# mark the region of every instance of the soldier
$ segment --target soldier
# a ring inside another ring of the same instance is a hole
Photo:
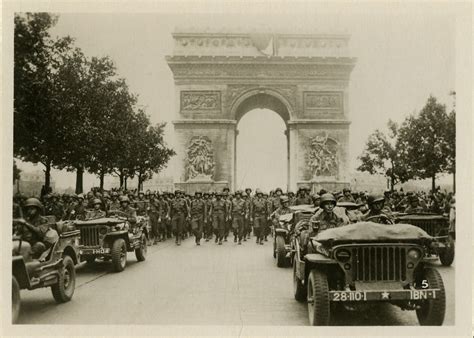
[[[202,235],[204,227],[204,223],[207,222],[206,205],[204,201],[201,197],[202,193],[196,190],[194,200],[192,200],[190,204],[191,226],[193,233],[194,233],[196,245],[200,246],[200,242]]]
[[[246,202],[242,198],[242,192],[238,190],[235,193],[235,198],[231,202],[230,210],[231,210],[230,214],[232,215],[232,225],[234,236],[234,243],[237,242],[238,237],[238,244],[241,245],[241,242],[244,235],[244,221],[247,216],[246,213]]]
[[[212,219],[214,232],[216,233],[216,238],[215,242],[222,246],[222,241],[224,237],[225,226],[225,222],[227,218],[227,209],[225,201],[221,199],[222,193],[216,193],[216,199],[211,202],[211,206],[209,216]]]
[[[160,206],[158,219],[159,231],[161,235],[161,241],[165,241],[167,237],[168,229],[168,225],[170,222],[170,215],[169,217],[170,210],[170,206],[166,198],[167,194],[166,193],[160,194],[158,192],[157,196],[158,198],[158,202]]]
[[[115,210],[119,210],[120,208],[120,203],[118,199],[118,193],[115,191],[114,190],[111,194],[111,199],[109,203],[108,204],[108,211]]]
[[[269,215],[268,210],[268,206],[266,201],[261,190],[257,188],[256,192],[256,196],[252,200],[250,204],[250,221],[253,221],[254,226],[254,230],[256,238],[256,243],[263,245],[264,232],[263,232]]]
[[[420,204],[418,197],[415,195],[411,194],[408,198],[409,205],[406,207],[404,212],[407,213],[413,213],[422,212],[423,210],[423,208]]]
[[[222,197],[225,205],[226,211],[226,218],[224,224],[225,224],[224,235],[224,241],[227,242],[229,233],[232,226],[231,213],[230,214],[231,206],[231,196],[229,196],[229,189],[224,187]]]
[[[151,194],[150,196],[149,194],[149,208],[148,212],[149,220],[151,225],[151,229],[153,240],[153,245],[155,245],[161,240],[160,235],[160,230],[159,223],[161,223],[160,214],[161,205],[160,203],[156,198],[155,194]]]
[[[295,195],[293,191],[288,191],[287,195],[289,199],[289,206],[293,206],[296,205],[296,199]]]
[[[251,229],[252,226],[249,215],[250,213],[250,208],[251,200],[255,197],[250,197],[250,193],[246,192],[242,194],[242,197],[245,203],[245,212],[246,218],[245,216],[244,221],[243,240],[246,241],[248,237],[249,240],[250,239]],[[251,189],[247,188],[246,191],[250,190],[251,192]]]
[[[77,200],[78,202],[74,210],[74,218],[80,220],[85,220],[86,216],[86,202],[82,193],[77,196]]]
[[[128,197],[129,196],[121,196],[119,199],[120,203],[120,207],[119,211],[123,213],[127,218],[127,219],[130,223],[132,232],[137,220],[136,210],[132,207],[130,205],[130,201]]]
[[[298,190],[297,195],[296,202],[295,200],[295,205],[305,205],[309,204],[310,205],[312,204],[312,200],[308,193],[308,188],[304,187],[300,187]]]
[[[54,241],[49,241],[46,236],[50,229],[47,218],[41,216],[44,209],[42,204],[37,198],[28,198],[24,204],[25,212],[25,220],[21,222],[16,232],[22,240],[28,242],[31,246],[32,256],[36,258],[40,257],[42,253],[54,244]],[[51,238],[57,237],[57,232],[56,235]]]
[[[355,201],[351,193],[351,190],[348,188],[344,188],[343,191],[343,195],[337,200],[340,202],[350,202],[355,203]]]
[[[204,222],[204,233],[205,241],[208,242],[212,237],[212,220],[208,217],[207,216]],[[210,196],[208,192],[204,192],[203,197],[204,207],[205,205],[205,211],[206,215],[209,215],[211,203],[211,201],[209,198]]]
[[[138,216],[144,216],[148,213],[147,212],[149,206],[149,202],[145,199],[145,195],[141,190],[138,195],[138,199],[135,201],[134,206],[136,210]]]
[[[342,226],[350,223],[349,219],[342,208],[336,207],[336,200],[333,194],[328,193],[321,196],[320,205],[321,209],[319,210],[311,217],[310,222],[315,222],[319,223],[319,229],[322,230]]]
[[[375,222],[376,220],[380,223],[393,223],[393,216],[390,211],[385,205],[385,200],[384,196],[380,195],[370,195],[368,198],[368,203],[369,211],[363,215],[363,220],[366,220],[371,217],[382,216],[381,218],[371,220]]]
[[[280,216],[286,214],[290,213],[292,212],[290,208],[289,207],[289,199],[287,196],[283,195],[280,197],[281,205],[278,209],[274,211],[272,215],[273,221],[273,223],[278,222]]]
[[[101,209],[102,205],[102,201],[99,199],[97,198],[93,200],[93,209],[88,212],[87,215],[87,219],[94,219],[101,218],[106,216],[106,212]]]
[[[319,209],[320,205],[320,202],[321,198],[319,194],[315,194],[312,199],[313,201],[313,205],[314,207],[318,207]]]
[[[186,218],[190,218],[189,210],[188,205],[186,201],[183,197],[181,190],[175,190],[175,198],[171,201],[170,206],[170,214],[172,226],[172,229],[175,234],[176,238],[175,243],[179,246],[181,243]]]
[[[280,199],[280,197],[282,194],[283,193],[281,188],[276,188],[274,192],[274,197],[273,195],[272,201],[271,212],[273,212],[281,206]]]

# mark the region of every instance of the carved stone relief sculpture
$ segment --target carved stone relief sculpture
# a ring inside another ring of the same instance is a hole
[[[214,154],[212,143],[207,137],[203,136],[194,136],[190,141],[187,151],[187,175],[189,180],[198,180],[202,179],[207,180],[211,180],[212,176],[213,176],[215,167]]]
[[[322,176],[336,176],[338,173],[339,162],[338,164],[338,155],[337,142],[326,135],[320,135],[310,138],[307,153],[307,163],[311,171],[312,179]]]

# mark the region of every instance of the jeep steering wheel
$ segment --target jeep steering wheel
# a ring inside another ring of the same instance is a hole
[[[376,220],[375,223],[377,223],[391,225],[395,223],[388,217],[386,215],[380,214],[381,215],[377,215],[369,217],[365,220],[366,222],[374,220]]]

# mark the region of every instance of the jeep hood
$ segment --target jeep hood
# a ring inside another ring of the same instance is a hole
[[[107,225],[124,223],[126,221],[122,219],[113,218],[109,217],[103,217],[105,218],[101,218],[88,220],[83,221],[79,220],[74,221],[74,224],[79,226],[84,225]]]
[[[392,225],[388,225],[371,222],[360,222],[336,228],[333,228],[322,231],[315,236],[314,239],[319,242],[330,241],[362,241],[385,240],[409,240],[432,239],[432,237],[423,230],[413,225],[400,223]]]

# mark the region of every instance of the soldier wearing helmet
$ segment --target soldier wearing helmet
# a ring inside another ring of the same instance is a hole
[[[289,191],[288,190],[287,195],[289,199],[289,205],[292,206],[296,205],[296,197],[294,192],[293,191]]]
[[[79,194],[78,196],[77,194],[77,204],[75,207],[72,217],[73,218],[80,220],[85,220],[86,216],[87,202],[86,202],[84,197],[83,194]]]
[[[420,204],[419,198],[415,195],[414,194],[410,194],[409,196],[408,194],[408,205],[405,209],[404,212],[407,213],[412,213],[421,212],[423,211],[423,207]]]
[[[171,219],[172,229],[175,234],[176,239],[175,240],[176,245],[181,245],[181,241],[183,236],[183,232],[185,231],[185,224],[186,218],[190,218],[189,208],[188,204],[180,190],[175,190],[175,198],[171,201],[170,206],[170,215]]]
[[[256,239],[256,243],[263,245],[264,231],[269,214],[268,205],[261,190],[260,189],[256,189],[255,197],[251,201],[249,210],[250,216],[250,222],[253,222]]]
[[[138,199],[135,201],[134,206],[135,210],[136,208],[137,215],[142,216],[148,215],[147,214],[149,207],[149,202],[146,198],[145,200],[145,195],[141,190],[138,194]]]
[[[333,194],[328,193],[321,195],[320,202],[320,209],[311,217],[310,222],[319,224],[319,229],[324,230],[329,228],[333,228],[348,224],[350,223],[348,218],[345,212],[342,208],[336,207],[336,199]]]
[[[38,258],[43,252],[49,248],[53,244],[45,241],[46,234],[50,231],[50,226],[47,219],[41,215],[44,211],[44,208],[41,202],[35,198],[28,198],[24,205],[24,213],[25,217],[24,221],[19,224],[16,230],[17,235],[23,240],[27,242],[31,245],[32,255],[34,258]]]
[[[385,207],[385,196],[378,194],[372,194],[367,197],[367,202],[369,209],[364,215],[363,218],[365,220],[371,217],[384,216],[377,219],[377,218],[372,219],[372,221],[376,221],[384,223],[388,222],[392,224],[393,218],[389,209]]]
[[[247,211],[247,207],[246,202],[242,198],[242,193],[239,189],[235,193],[235,197],[230,203],[230,212],[234,237],[234,243],[238,240],[238,244],[241,245],[242,240],[244,236],[244,221],[248,216]]]
[[[196,191],[194,195],[194,199],[190,203],[191,227],[193,233],[195,237],[195,241],[196,245],[200,246],[200,242],[204,229],[204,223],[207,222],[206,203],[202,198],[202,194],[200,191]]]
[[[228,189],[227,187],[223,189],[222,196],[222,200],[224,201],[226,209],[226,218],[224,224],[224,241],[227,242],[229,233],[232,226],[231,211],[231,197],[229,191],[229,187]]]
[[[279,217],[282,215],[287,214],[292,212],[290,208],[289,207],[289,199],[286,195],[282,195],[280,199],[281,205],[278,209],[273,212],[272,217],[273,223],[274,225],[278,225]]]
[[[222,200],[222,194],[218,192],[216,195],[216,199],[211,202],[209,216],[212,220],[213,224],[213,229],[216,235],[215,242],[221,245],[224,238],[225,232],[225,222],[227,218],[227,212],[228,212],[226,204],[224,200]]]
[[[106,212],[102,210],[102,201],[98,198],[97,198],[92,201],[93,207],[93,209],[87,212],[87,219],[94,219],[101,218],[106,216]]]
[[[119,198],[120,206],[119,212],[120,211],[125,214],[128,220],[131,224],[132,226],[137,222],[137,218],[136,210],[132,207],[130,205],[130,201],[128,197],[124,195]]]
[[[111,194],[111,198],[109,203],[108,204],[108,208],[107,208],[109,211],[114,210],[119,210],[120,208],[120,203],[118,199],[118,193],[115,191],[114,190]]]
[[[159,222],[161,222],[160,216],[160,212],[161,206],[155,194],[149,194],[148,207],[147,213],[149,217],[149,221],[151,226],[151,239],[153,239],[152,245],[157,244],[161,239],[160,231],[159,226]]]
[[[303,205],[312,204],[312,200],[308,193],[309,189],[306,187],[300,187],[298,190],[296,199],[295,204],[296,205]]]
[[[353,197],[351,193],[351,189],[347,188],[344,188],[343,191],[343,195],[337,200],[340,202],[350,202],[354,203],[356,202]]]

